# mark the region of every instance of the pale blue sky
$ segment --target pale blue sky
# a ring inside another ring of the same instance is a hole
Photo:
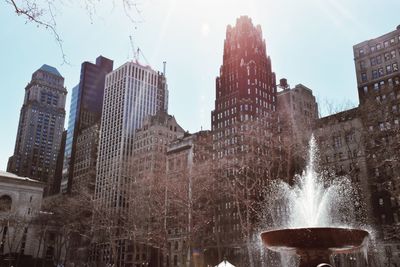
[[[0,0],[0,57],[3,61],[0,65],[0,114],[1,118],[0,137],[0,169],[6,169],[8,157],[13,153],[20,109],[23,101],[24,88],[31,78],[31,74],[43,64],[55,66],[65,78],[65,84],[69,92],[79,80],[80,64],[84,61],[93,61],[100,54],[114,60],[114,66],[118,67],[132,57],[129,35],[134,36],[135,44],[140,46],[150,64],[156,69],[162,70],[162,61],[167,61],[167,76],[169,87],[169,113],[174,115],[182,127],[192,132],[210,128],[210,114],[214,104],[215,80],[222,62],[223,43],[227,24],[234,24],[237,17],[244,15],[250,16],[255,24],[260,24],[267,44],[267,53],[271,56],[273,68],[279,78],[286,77],[291,85],[302,83],[312,89],[322,105],[326,98],[338,103],[350,101],[358,105],[352,50],[352,45],[394,30],[399,23],[400,0],[246,0],[140,0],[143,20],[136,29],[122,11],[118,0],[114,0],[116,7],[106,3],[110,0],[101,0],[91,21],[79,0],[64,1],[57,14],[58,30],[64,41],[64,48],[70,65],[63,64],[57,44],[49,32],[30,23],[26,24],[23,18],[17,17],[10,6]],[[67,99],[67,113],[70,106]]]

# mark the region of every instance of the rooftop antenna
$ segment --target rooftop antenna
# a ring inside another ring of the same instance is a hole
[[[163,73],[165,77],[166,75],[166,61],[163,61]]]

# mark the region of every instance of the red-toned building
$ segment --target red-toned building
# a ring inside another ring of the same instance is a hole
[[[223,63],[220,69],[220,75],[216,79],[216,93],[215,108],[212,112],[213,155],[214,163],[219,165],[218,171],[223,181],[220,194],[216,200],[215,215],[212,222],[214,239],[207,246],[205,254],[206,262],[213,266],[225,258],[237,266],[247,266],[250,261],[248,244],[253,243],[248,240],[255,231],[256,220],[253,212],[258,204],[259,191],[251,190],[251,195],[242,194],[247,188],[236,189],[235,185],[240,184],[245,180],[251,180],[248,184],[262,183],[270,177],[266,169],[270,166],[267,162],[272,160],[273,143],[276,124],[275,119],[277,93],[275,73],[272,72],[271,61],[266,52],[266,44],[260,26],[254,26],[250,18],[246,16],[238,18],[234,27],[228,25],[224,45]],[[250,168],[254,176],[246,176]],[[245,222],[241,218],[251,218]],[[243,203],[251,203],[245,207]]]
[[[276,93],[277,95],[275,73],[272,72],[271,61],[270,57],[266,54],[266,43],[262,36],[261,26],[254,26],[250,18],[246,16],[238,18],[234,27],[228,25],[224,45],[223,65],[220,68],[220,75],[216,79],[216,93],[215,108],[212,112],[212,129],[214,133],[214,149],[216,158],[222,158],[225,156],[234,154],[243,149],[242,148],[237,137],[240,130],[240,126],[243,122],[264,120],[268,129],[271,126],[272,118],[276,108]]]

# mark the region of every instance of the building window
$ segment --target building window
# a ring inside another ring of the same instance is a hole
[[[378,71],[377,70],[373,70],[372,73],[372,77],[373,79],[377,79],[378,77]]]
[[[398,71],[399,70],[398,67],[398,63],[393,63],[392,66],[393,67],[393,71]]]
[[[4,195],[0,197],[0,211],[7,211],[11,210],[12,202],[12,201],[11,197],[7,195]]]
[[[380,77],[384,76],[384,72],[383,68],[379,68],[378,70],[379,76]]]
[[[388,74],[392,73],[392,66],[391,65],[387,65],[386,68],[386,73]]]
[[[389,46],[389,41],[385,41],[384,44],[384,46],[385,48]]]
[[[367,80],[367,74],[365,73],[361,73],[361,76],[362,82],[366,82]]]
[[[333,141],[335,149],[336,148],[340,148],[342,145],[342,141],[340,136],[335,136],[334,138],[333,136]]]

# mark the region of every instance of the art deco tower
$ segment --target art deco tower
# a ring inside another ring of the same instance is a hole
[[[242,170],[266,170],[272,160],[270,155],[274,148],[273,144],[274,122],[276,107],[276,98],[277,92],[275,75],[272,71],[271,61],[266,52],[266,46],[260,26],[254,26],[250,18],[244,16],[237,19],[235,27],[228,26],[224,44],[223,63],[220,69],[220,75],[216,79],[216,93],[215,108],[212,112],[213,157],[221,173],[227,174],[223,177],[234,182],[225,184],[233,185],[229,190],[236,192],[240,189],[234,187],[243,177]],[[214,241],[210,242],[208,250],[208,264],[214,265],[222,260],[221,255],[238,266],[247,266],[246,254],[243,253],[246,242],[241,234],[242,225],[239,219],[236,206],[232,205],[236,201],[230,197],[221,193],[217,200],[218,217],[213,219],[213,232],[215,236]],[[259,182],[262,178],[268,179],[267,172],[263,171],[263,176],[259,174],[248,179]],[[248,200],[255,204],[257,202],[255,189],[252,194],[246,200],[240,199],[243,204]],[[222,254],[211,249],[217,245],[220,246]],[[253,217],[249,212],[249,217]]]
[[[237,19],[235,27],[228,26],[224,45],[223,64],[220,69],[220,75],[216,80],[216,93],[215,108],[212,112],[212,128],[214,135],[214,148],[216,152],[214,156],[220,158],[230,155],[234,155],[244,149],[237,137],[241,126],[247,122],[258,121],[262,121],[266,128],[271,127],[272,116],[276,108],[276,84],[275,73],[272,72],[271,61],[269,57],[266,53],[266,46],[260,26],[255,27],[250,18],[244,16]]]
[[[25,94],[24,103],[21,109],[14,154],[9,160],[8,167],[8,171],[16,174],[20,176],[24,176],[39,180],[46,184],[45,190],[45,194],[49,194],[53,182],[56,166],[57,158],[59,151],[64,127],[65,111],[65,103],[67,91],[64,86],[64,79],[58,71],[53,67],[44,64],[42,67],[33,73],[31,82],[25,87]]]

